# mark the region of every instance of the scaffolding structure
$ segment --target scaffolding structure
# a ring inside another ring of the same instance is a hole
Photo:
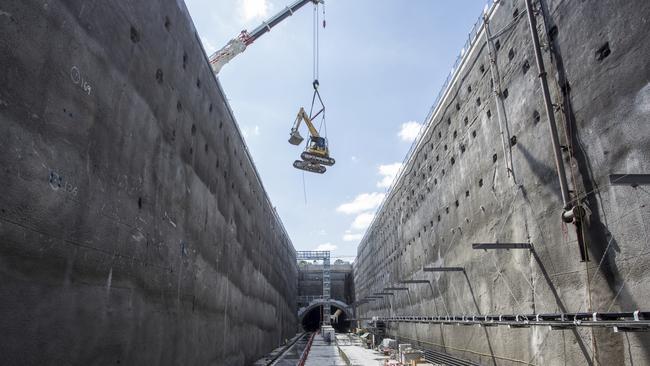
[[[322,293],[322,297],[324,301],[323,306],[323,314],[322,325],[330,325],[331,307],[329,301],[331,297],[330,293],[331,289],[330,266],[330,251],[296,251],[296,261],[305,260],[319,260],[323,262],[323,277],[322,281],[323,285]]]

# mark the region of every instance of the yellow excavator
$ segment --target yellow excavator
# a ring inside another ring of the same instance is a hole
[[[331,166],[335,164],[335,160],[329,156],[329,152],[327,139],[321,136],[312,121],[325,110],[322,100],[318,91],[318,81],[314,81],[314,96],[312,102],[312,110],[316,96],[323,107],[315,115],[309,116],[303,107],[300,108],[290,133],[289,143],[293,145],[300,145],[304,139],[299,132],[299,128],[302,121],[304,121],[308,128],[310,136],[304,151],[301,154],[301,160],[295,160],[293,166],[298,169],[321,174],[327,170],[325,166]]]

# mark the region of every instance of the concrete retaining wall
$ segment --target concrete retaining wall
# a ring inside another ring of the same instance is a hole
[[[517,314],[647,309],[650,297],[648,231],[650,220],[650,195],[647,188],[611,185],[608,174],[650,173],[650,68],[650,43],[647,39],[650,19],[649,1],[543,1],[543,13],[537,15],[546,63],[572,196],[591,211],[586,226],[580,230],[592,261],[581,263],[576,226],[561,222],[562,203],[523,0],[501,0],[489,22],[499,78],[492,80],[485,32],[481,33],[430,121],[426,133],[361,244],[355,266],[355,287],[358,300],[404,279],[427,279],[432,285],[412,285],[389,302],[377,301],[359,307],[360,318],[378,315]],[[614,333],[610,330],[549,330],[545,328],[513,329],[402,324],[390,326],[389,335],[405,337],[428,347],[487,364],[510,365],[533,364],[539,365],[644,364],[650,362],[650,337],[646,334]],[[471,249],[472,242],[532,242],[536,251],[515,250],[485,252]],[[460,266],[467,272],[435,274],[421,270],[426,266]],[[501,118],[504,145],[499,127],[498,98],[491,89],[494,81],[500,90],[504,107]],[[511,158],[512,173],[506,169]]]
[[[221,89],[212,74],[184,4],[174,0],[128,1],[27,0],[0,3],[0,176],[3,183],[0,204],[0,364],[244,365],[252,362],[295,334],[297,273],[294,249],[265,193]]]

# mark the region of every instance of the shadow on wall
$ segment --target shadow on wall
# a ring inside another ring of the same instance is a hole
[[[476,299],[475,294],[468,276],[464,268],[463,270],[463,274],[465,278],[476,309],[477,314],[481,314],[480,308]],[[490,352],[492,362],[495,366],[497,363],[494,353],[493,347],[486,327],[482,327],[487,344]]]
[[[521,144],[515,145],[522,154],[527,162],[532,172],[539,178],[541,185],[549,187],[554,187],[558,185],[557,180],[557,174],[555,170],[551,165],[550,168],[547,164],[537,159]],[[558,186],[558,189],[552,189],[554,194],[561,203],[562,197]]]
[[[534,248],[531,251],[534,258],[540,269],[545,280],[555,299],[556,303],[558,307],[563,314],[568,312],[566,307],[562,301],[551,279],[540,258]],[[576,329],[571,329],[574,336],[575,340],[579,347],[585,359],[588,363],[589,366],[593,365],[593,362],[591,360],[590,351],[586,347],[581,337]]]

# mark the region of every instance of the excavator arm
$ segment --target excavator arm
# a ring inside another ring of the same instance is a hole
[[[314,126],[312,121],[305,111],[303,107],[301,107],[297,115],[296,119],[292,128],[290,134],[289,142],[294,145],[299,145],[304,139],[299,132],[299,128],[302,121],[304,121],[308,128],[311,138],[319,138],[320,136],[318,132]]]
[[[294,161],[294,167],[303,170],[319,173],[324,173],[326,168],[322,165],[331,166],[335,164],[335,160],[329,156],[329,151],[326,138],[322,137],[313,124],[312,120],[302,106],[291,129],[289,143],[295,145],[299,145],[304,139],[299,132],[299,128],[302,121],[307,125],[310,135],[309,141],[305,149],[301,154],[301,160]],[[322,110],[315,115],[321,114]]]

